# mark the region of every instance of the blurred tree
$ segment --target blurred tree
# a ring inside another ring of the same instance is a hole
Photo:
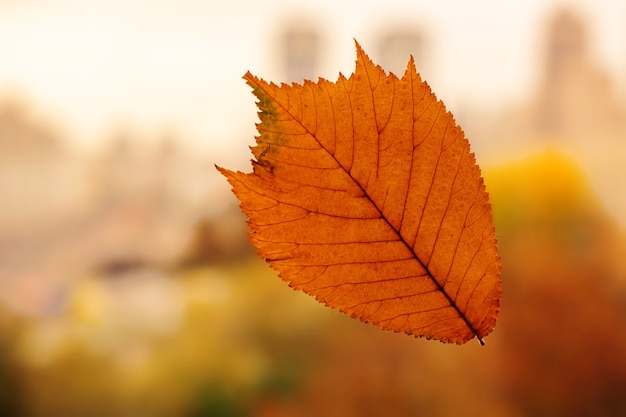
[[[504,272],[505,292],[498,339],[503,343],[500,370],[509,400],[524,416],[617,416],[626,414],[626,320],[626,296],[619,274],[624,258],[618,255],[623,248],[623,235],[599,205],[580,170],[570,159],[556,152],[546,152],[523,162],[493,170],[487,174],[487,184],[492,194]]]
[[[0,307],[0,416],[13,416],[17,417],[21,415],[20,411],[22,407],[22,388],[18,379],[19,369],[16,363],[12,359],[12,352],[14,348],[12,339],[14,338],[13,329],[8,328],[7,322],[5,324],[6,312]]]

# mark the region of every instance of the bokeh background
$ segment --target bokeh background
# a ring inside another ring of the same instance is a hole
[[[626,4],[620,0],[539,1],[259,1],[0,0],[0,415],[5,416],[573,416],[626,416]],[[383,331],[323,307],[305,295],[291,290],[257,257],[247,240],[245,220],[214,164],[247,171],[257,122],[254,98],[241,77],[247,70],[270,81],[299,81],[320,76],[331,80],[353,71],[355,37],[377,64],[401,74],[411,53],[418,69],[464,128],[481,165],[492,201],[503,266],[504,294],[499,322],[485,345],[450,346]]]

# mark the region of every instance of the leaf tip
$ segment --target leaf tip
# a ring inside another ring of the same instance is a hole
[[[373,66],[380,67],[374,64],[374,63],[361,46],[356,39],[354,39],[356,48],[357,56],[356,63],[357,61],[357,69],[359,66],[359,64],[363,65],[368,62],[370,66]]]
[[[226,168],[221,167],[216,164],[214,164],[215,168],[230,182],[234,175],[234,172]]]
[[[414,56],[411,53],[407,67],[406,72],[417,74],[417,73]]]
[[[248,85],[253,86],[253,84],[256,84],[256,77],[249,71],[245,71],[247,72],[243,75],[242,79],[244,79]]]

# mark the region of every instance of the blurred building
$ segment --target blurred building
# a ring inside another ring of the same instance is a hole
[[[9,101],[0,106],[0,206],[0,231],[4,234],[26,233],[30,230],[50,225],[50,218],[66,212],[72,207],[66,200],[75,198],[77,181],[73,181],[69,171],[68,152],[59,136],[32,115],[19,102]]]
[[[315,26],[308,22],[300,22],[296,25],[290,25],[285,31],[282,37],[282,42],[283,54],[285,65],[286,81],[300,83],[304,80],[311,80],[317,77],[316,71],[319,63],[320,45],[320,36],[319,32]]]
[[[428,66],[426,50],[428,46],[426,37],[420,32],[418,28],[405,26],[389,27],[380,35],[378,43],[378,55],[380,59],[380,65],[387,71],[392,72],[401,77],[405,70],[407,65],[408,57],[413,56],[418,72],[420,73],[424,72],[424,67]]]
[[[619,128],[620,111],[611,81],[606,73],[594,65],[589,48],[589,37],[587,27],[583,19],[567,10],[561,10],[551,19],[547,32],[543,60],[543,74],[536,106],[534,124],[539,134],[572,138],[586,137],[591,134],[596,135],[607,135]]]

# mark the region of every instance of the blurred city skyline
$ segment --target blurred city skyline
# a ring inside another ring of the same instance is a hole
[[[212,96],[219,109],[218,129],[242,129],[223,134],[211,147],[199,151],[191,142],[195,137],[167,118],[153,120],[150,130],[142,130],[137,114],[128,112],[126,124],[113,124],[99,133],[101,144],[85,154],[71,137],[70,122],[57,113],[41,110],[38,102],[0,92],[0,246],[0,276],[13,278],[1,283],[14,282],[27,289],[5,290],[6,298],[22,291],[30,298],[30,284],[41,289],[41,276],[62,272],[64,282],[91,269],[117,270],[122,265],[146,262],[169,268],[186,257],[212,259],[245,244],[245,224],[223,178],[214,170],[213,163],[243,170],[251,156],[245,146],[253,143],[256,108],[248,86],[228,67],[244,56],[235,48],[232,61],[225,60],[224,88],[229,89],[230,78],[246,93],[239,107],[252,107],[252,113],[238,111],[227,117],[228,105],[220,105],[227,93],[217,95],[212,88],[216,73],[206,73],[207,83],[195,79],[197,90]],[[626,155],[626,98],[619,92],[609,70],[595,61],[597,45],[589,18],[577,8],[556,8],[534,27],[541,48],[533,52],[537,86],[521,100],[481,107],[480,100],[450,102],[433,86],[465,131],[483,169],[500,165],[547,148],[554,148],[577,160],[605,209],[625,227],[626,197],[621,180],[626,174],[623,160]],[[274,35],[254,40],[256,47],[276,58],[267,72],[259,68],[261,76],[273,81],[298,81],[325,73],[334,46],[322,21],[287,9],[274,28],[265,28]],[[436,40],[441,33],[432,31],[435,24],[418,20],[411,26],[409,17],[402,26],[393,19],[387,20],[362,41],[371,57],[385,68],[401,73],[409,53],[414,55],[417,66],[437,77]],[[88,63],[72,68],[78,73],[120,63],[108,63],[109,57],[98,57],[99,51],[77,49],[75,59],[86,59]],[[185,78],[184,68],[193,61],[153,61],[134,61],[130,64],[151,62],[155,70]],[[145,9],[110,6],[103,19],[113,19],[122,10],[130,16]],[[49,35],[54,39],[81,43],[71,31]],[[104,86],[131,96],[137,92],[130,85]],[[209,121],[216,116],[209,107],[198,109]],[[84,7],[96,22],[103,10]],[[185,55],[190,52],[177,49],[175,42],[166,47],[173,53]],[[353,66],[353,39],[349,40],[350,54],[344,55]],[[64,70],[66,63],[52,68],[50,77]],[[265,60],[257,56],[249,60],[261,67]],[[122,99],[119,115],[130,110]],[[156,86],[150,79],[141,88]],[[151,44],[146,37],[142,46],[149,49]],[[59,108],[69,104],[61,96]],[[129,45],[142,39],[130,36]],[[117,76],[128,82],[134,78],[121,75]],[[43,46],[46,34],[38,34]],[[62,6],[47,6],[58,12]],[[175,94],[184,95],[188,90],[183,89]],[[98,108],[86,109],[95,115]],[[64,8],[74,4],[66,0]],[[202,27],[202,18],[194,21]],[[123,29],[117,36],[128,35]],[[168,31],[158,36],[168,38]],[[86,97],[90,91],[78,92]],[[371,4],[364,9],[373,12]]]
[[[314,75],[335,80],[339,72],[351,74],[354,60],[353,37],[359,41],[376,63],[383,60],[380,43],[389,33],[403,29],[421,34],[423,47],[418,70],[457,117],[468,108],[496,109],[530,99],[540,84],[543,39],[547,22],[558,7],[566,7],[583,16],[588,26],[591,58],[596,65],[605,68],[617,91],[622,93],[626,71],[626,6],[617,0],[499,2],[494,0],[468,3],[463,1],[417,2],[398,0],[387,2],[297,2],[297,6],[285,1],[258,2],[243,0],[231,2],[160,2],[74,1],[47,2],[34,0],[0,3],[0,56],[4,57],[0,72],[0,96],[24,102],[41,117],[62,129],[75,146],[90,150],[101,148],[113,131],[127,129],[142,137],[159,136],[164,129],[173,132],[188,145],[210,152],[221,161],[248,159],[231,155],[240,145],[252,142],[256,109],[248,88],[240,77],[247,71],[276,82],[288,80],[280,39],[292,26],[307,26],[319,35],[318,56]],[[412,49],[408,49],[387,69],[401,73]]]
[[[186,164],[219,164],[244,169],[250,156],[245,147],[254,143],[257,108],[249,88],[240,77],[248,70],[275,83],[322,77],[335,80],[339,72],[351,74],[354,63],[353,37],[357,39],[376,63],[401,75],[410,54],[414,54],[418,70],[464,129],[481,165],[501,164],[542,147],[555,147],[572,155],[580,162],[607,209],[626,227],[626,196],[617,180],[625,175],[621,160],[626,156],[626,127],[621,121],[626,113],[626,23],[626,6],[617,1],[521,2],[504,3],[487,0],[471,5],[455,1],[414,3],[398,0],[382,4],[374,2],[299,2],[297,6],[277,1],[262,4],[243,0],[218,5],[212,2],[155,3],[79,2],[72,0],[51,3],[35,1],[0,4],[0,56],[4,57],[0,72],[0,106],[49,132],[63,152],[97,155],[106,154],[123,137],[139,155],[163,145],[190,151],[198,161]],[[229,193],[218,173],[205,169],[204,182],[214,201]],[[50,168],[69,179],[73,174],[64,161],[62,170]],[[559,14],[563,16],[560,35],[553,33]],[[188,188],[194,178],[188,178],[176,187]],[[80,195],[75,182],[66,188]],[[556,63],[558,53],[566,57],[560,65]]]

